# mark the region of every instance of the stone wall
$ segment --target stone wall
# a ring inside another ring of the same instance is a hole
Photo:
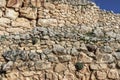
[[[112,12],[103,11],[98,8],[94,3],[92,3],[85,5],[74,6],[72,5],[60,3],[50,3],[48,2],[44,3],[44,6],[41,6],[38,0],[39,5],[33,2],[36,0],[31,0],[33,4],[28,4],[27,0],[21,1],[23,0],[0,0],[0,45],[1,43],[0,50],[0,79],[3,80],[120,80],[120,15]]]

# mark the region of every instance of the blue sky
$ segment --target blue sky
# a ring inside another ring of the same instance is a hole
[[[106,10],[111,11],[111,10],[116,13],[120,13],[120,0],[93,0],[101,9],[105,9]]]

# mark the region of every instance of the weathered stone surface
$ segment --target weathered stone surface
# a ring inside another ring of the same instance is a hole
[[[0,0],[0,7],[5,7],[6,5],[6,0]]]
[[[0,12],[0,17],[2,17],[3,13],[1,9]]]
[[[13,61],[9,61],[8,63],[4,64],[2,70],[5,71],[12,70],[13,66]]]
[[[23,29],[19,28],[7,28],[6,31],[12,33],[23,33],[25,31]]]
[[[7,17],[14,20],[18,17],[19,13],[17,12],[13,9],[11,9],[7,8],[5,12],[6,16]]]
[[[46,3],[45,2],[44,7],[49,10],[54,10],[55,9],[55,5],[50,3]]]
[[[55,19],[39,19],[38,21],[38,25],[43,26],[57,26],[57,20]]]
[[[38,70],[43,70],[46,69],[44,70],[49,69],[51,68],[51,63],[49,62],[37,61],[35,63],[35,69]]]
[[[12,26],[17,27],[30,28],[31,28],[31,26],[29,20],[28,20],[24,18],[18,18],[14,21],[12,21]]]
[[[71,60],[72,59],[71,55],[63,55],[62,57],[62,55],[58,57],[59,61],[62,62],[67,62]]]
[[[22,6],[22,0],[8,0],[7,5],[7,7],[16,7],[14,8],[18,7],[17,8],[21,6]]]
[[[117,70],[115,69],[111,69],[108,73],[108,78],[113,79],[119,79],[119,75]]]
[[[120,52],[114,52],[114,54],[113,54],[117,60],[120,60]]]
[[[59,45],[53,45],[53,52],[56,54],[64,54],[64,50],[65,50],[63,46]]]
[[[59,72],[57,73],[62,72],[66,70],[66,68],[63,64],[60,63],[56,64],[55,69],[54,68],[55,72]]]
[[[9,24],[10,23],[10,19],[1,17],[0,19],[0,23],[5,24]]]
[[[41,5],[41,1],[39,0],[31,0],[31,4],[35,7],[40,7]]]
[[[102,55],[102,57],[101,62],[108,63],[113,63],[115,59],[111,54],[106,54]]]
[[[102,80],[106,79],[107,75],[104,71],[97,71],[96,73],[97,79],[101,80],[104,79]]]
[[[24,7],[20,9],[21,16],[23,16],[30,19],[36,19],[37,17],[37,8],[33,8],[35,9],[28,7]]]
[[[85,54],[86,53],[81,52],[79,58],[81,60],[85,63],[90,63],[94,60],[93,59]]]

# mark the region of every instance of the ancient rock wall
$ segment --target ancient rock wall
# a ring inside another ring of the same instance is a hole
[[[39,0],[37,4],[33,2],[37,0],[31,0],[33,4],[28,4],[27,0],[21,1],[23,0],[0,0],[0,45],[1,43],[0,50],[0,79],[3,80],[120,80],[120,15],[105,11],[100,10],[94,3],[83,5],[75,6],[67,4],[57,3],[50,3],[48,2],[44,3],[44,6],[41,6]]]

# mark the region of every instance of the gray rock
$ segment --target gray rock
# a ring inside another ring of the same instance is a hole
[[[107,63],[113,63],[115,59],[111,54],[103,54],[101,60],[102,62]]]
[[[75,47],[71,49],[71,55],[74,55],[75,56],[79,54],[79,52],[78,51]]]
[[[60,45],[53,45],[53,52],[56,54],[64,54],[64,47]]]
[[[95,34],[95,36],[99,37],[103,37],[104,35],[103,31],[99,28],[95,29],[93,33]]]
[[[2,70],[5,71],[11,70],[13,66],[13,61],[9,61],[9,62],[3,65]]]
[[[106,35],[112,38],[116,38],[116,33],[115,33],[112,31],[108,32],[106,32]]]
[[[34,53],[29,53],[29,59],[33,61],[37,61],[41,58],[40,57],[38,54]]]
[[[17,57],[19,53],[19,52],[15,50],[10,50],[12,51],[6,51],[3,55],[4,58],[9,61],[16,61]]]
[[[117,60],[120,60],[120,52],[114,52],[114,54],[113,54]]]
[[[28,59],[28,53],[25,51],[19,51],[18,59],[25,61]]]
[[[48,55],[47,58],[49,62],[58,62],[59,60],[57,59],[59,58],[54,55]]]
[[[104,46],[100,49],[103,51],[107,53],[110,53],[114,50],[109,46]]]

